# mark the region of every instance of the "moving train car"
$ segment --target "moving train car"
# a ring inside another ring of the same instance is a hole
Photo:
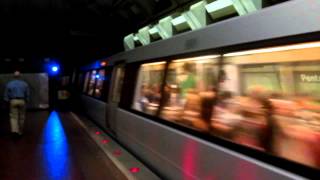
[[[207,27],[177,35],[171,38],[123,52],[81,68],[76,73],[73,83],[81,94],[80,98],[85,107],[87,115],[97,124],[165,179],[289,179],[312,178],[320,174],[320,37],[320,1],[293,0],[269,7],[245,16],[236,17],[212,24]]]

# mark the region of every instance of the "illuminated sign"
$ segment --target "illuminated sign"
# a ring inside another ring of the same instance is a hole
[[[320,83],[320,72],[299,72],[299,78],[300,82],[309,83]]]

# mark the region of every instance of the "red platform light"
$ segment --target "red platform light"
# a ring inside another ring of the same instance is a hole
[[[102,140],[102,143],[105,144],[109,143],[109,140]]]
[[[98,135],[100,135],[102,133],[98,131],[97,130],[95,134]]]
[[[116,150],[112,153],[116,156],[121,156],[122,153],[121,150]]]
[[[140,168],[136,167],[132,167],[131,169],[130,167],[130,172],[135,173],[136,173],[140,172]]]

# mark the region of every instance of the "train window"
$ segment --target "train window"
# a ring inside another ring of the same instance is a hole
[[[291,46],[287,46],[227,54],[224,59],[225,63],[223,67],[223,72],[225,72],[225,77],[220,83],[219,101],[215,107],[211,120],[212,133],[236,143],[244,145],[313,167],[320,168],[320,158],[319,160],[320,148],[319,142],[320,136],[320,97],[319,93],[320,87],[320,43],[306,43]]]
[[[98,74],[96,76],[97,81],[96,84],[94,96],[98,98],[101,98],[102,96],[103,89],[105,78],[106,80],[106,75],[105,77],[106,73],[105,70],[101,69],[103,70],[99,70]]]
[[[117,103],[121,102],[120,101],[121,94],[122,88],[125,72],[124,66],[122,65],[118,65],[115,69],[115,74],[114,72],[115,76],[114,83],[112,91],[112,102]]]
[[[266,89],[270,91],[278,91],[281,89],[279,75],[277,72],[277,67],[273,65],[259,65],[257,66],[246,66],[241,68],[241,73],[243,81],[242,87],[242,91],[246,94],[253,88],[257,86],[262,86]]]
[[[213,101],[215,96],[216,88],[215,86],[218,75],[218,61],[217,56],[205,56],[207,57],[202,57],[186,59],[176,60],[169,64],[168,72],[163,96],[164,100],[163,107],[161,111],[160,116],[164,119],[181,123],[204,131],[208,130],[212,109]]]
[[[149,63],[141,65],[139,69],[138,79],[135,91],[134,101],[132,107],[134,109],[149,114],[154,115],[158,112],[161,96],[161,87],[163,79],[165,66],[165,62],[158,62],[156,63]]]
[[[95,70],[93,70],[90,75],[90,78],[88,88],[88,92],[87,90],[88,95],[93,96],[95,87],[96,79],[97,71]]]
[[[84,80],[83,91],[84,93],[87,92],[89,80],[90,78],[90,72],[87,72],[85,76],[85,82]]]

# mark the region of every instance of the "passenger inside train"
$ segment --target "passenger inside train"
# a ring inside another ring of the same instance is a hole
[[[320,88],[318,84],[318,76],[319,62],[318,47],[302,49],[289,48],[297,45],[288,45],[286,50],[271,51],[273,48],[232,53],[223,55],[223,64],[220,68],[218,64],[220,56],[201,56],[194,58],[179,59],[169,62],[168,69],[165,69],[165,62],[140,65],[138,81],[136,87],[140,87],[140,94],[135,93],[139,98],[133,102],[139,105],[135,109],[151,115],[158,116],[162,119],[174,122],[239,144],[311,166],[319,168],[318,130],[320,126],[320,102],[317,94]],[[163,96],[156,90],[152,86],[163,87]],[[154,93],[158,99],[164,98],[165,100],[152,101]],[[312,45],[312,42],[300,45]],[[254,53],[254,51],[261,51],[261,53]],[[291,150],[289,154],[287,148]]]

